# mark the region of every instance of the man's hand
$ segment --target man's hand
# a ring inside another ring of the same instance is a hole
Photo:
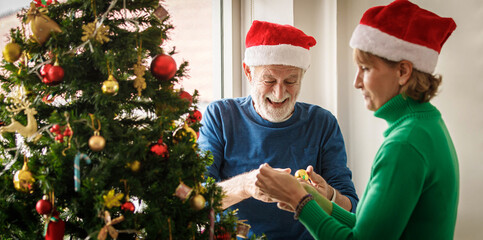
[[[217,183],[223,190],[225,194],[225,198],[223,198],[222,203],[222,208],[225,209],[231,206],[248,198],[252,197],[258,200],[266,202],[274,202],[274,200],[263,193],[260,190],[255,184],[257,179],[256,177],[259,172],[259,168],[236,176],[224,181]],[[277,169],[278,171],[290,173],[291,169]]]
[[[244,187],[248,199],[248,197],[252,197],[258,200],[265,202],[275,202],[275,200],[271,198],[267,195],[260,191],[260,188],[255,185],[255,183],[257,180],[257,176],[259,173],[259,169],[258,169],[251,171],[246,175],[246,179]],[[290,175],[291,170],[290,168],[280,169],[282,168],[274,168],[272,169],[281,172],[289,173]]]
[[[328,199],[331,199],[335,190],[327,184],[327,183],[323,177],[316,173],[314,171],[313,166],[309,165],[306,170],[307,173],[311,182],[312,186],[316,188],[319,193]]]

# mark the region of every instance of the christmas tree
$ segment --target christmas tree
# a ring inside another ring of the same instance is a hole
[[[235,236],[235,212],[222,212],[221,206],[222,192],[212,179],[204,177],[206,166],[212,163],[210,154],[199,150],[196,143],[201,115],[197,108],[197,91],[192,95],[173,86],[186,74],[188,62],[177,64],[170,56],[176,53],[174,49],[165,50],[160,46],[174,27],[168,22],[169,16],[158,0],[138,0],[134,1],[72,0],[60,2],[49,0],[37,0],[17,15],[22,26],[10,30],[9,42],[5,47],[1,66],[0,133],[0,239],[63,239],[64,235],[72,239],[229,239]]]

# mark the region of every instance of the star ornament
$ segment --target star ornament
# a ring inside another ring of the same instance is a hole
[[[95,22],[88,23],[87,25],[83,25],[82,28],[84,30],[83,35],[81,39],[82,41],[86,41],[92,38],[93,39],[101,43],[102,44],[111,40],[108,36],[109,32],[109,26],[106,26],[102,24],[97,25],[97,21],[93,21]]]
[[[107,195],[103,195],[104,204],[107,208],[111,209],[113,207],[117,207],[121,206],[121,205],[120,201],[123,199],[124,195],[123,193],[115,193],[114,189],[113,189],[109,191]]]

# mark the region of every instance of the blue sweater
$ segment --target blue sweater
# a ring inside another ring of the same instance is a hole
[[[305,169],[309,165],[314,166],[314,170],[323,177],[328,183],[350,199],[354,210],[357,204],[358,200],[351,178],[351,172],[347,167],[347,161],[343,138],[336,119],[330,112],[317,106],[304,103],[296,103],[294,113],[286,122],[274,123],[265,120],[258,115],[253,106],[251,96],[242,98],[218,100],[210,104],[203,115],[202,124],[198,141],[201,150],[209,151],[213,154],[214,162],[208,169],[209,175],[219,181],[256,169],[265,162],[276,168],[291,168],[292,174],[299,169]],[[241,220],[247,220],[251,227],[250,235],[254,233],[258,235],[265,233],[269,239],[313,239],[301,223],[293,219],[293,213],[278,209],[275,203],[266,203],[250,198],[232,206],[233,209],[239,209],[237,217]]]

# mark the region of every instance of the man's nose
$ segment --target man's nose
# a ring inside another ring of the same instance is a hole
[[[285,85],[282,83],[276,83],[274,87],[273,88],[273,95],[279,100],[283,99],[286,89]]]

